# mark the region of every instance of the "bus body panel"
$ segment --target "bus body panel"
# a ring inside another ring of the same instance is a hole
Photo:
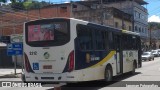
[[[26,54],[27,55],[30,62],[30,64],[32,68],[35,73],[62,73],[67,62],[68,56],[69,54],[67,53],[70,53],[74,48],[75,47],[71,44],[69,44],[73,42],[71,42],[62,47],[56,46],[56,48],[52,48],[48,47],[48,49],[45,49],[37,47],[30,47],[24,46],[24,50]],[[47,53],[49,54],[49,58],[47,59],[45,59],[45,55],[43,54]],[[37,54],[35,55],[31,55],[30,56],[31,52],[37,52]],[[35,68],[32,66],[37,63],[39,67]],[[47,66],[51,66],[49,67],[47,69]],[[30,50],[27,49],[30,48]],[[46,65],[46,69],[45,67]]]
[[[116,62],[115,57],[111,57],[113,58],[110,58],[110,60],[106,62],[101,65],[99,65],[92,67],[93,66],[83,69],[79,70],[75,70],[71,72],[59,73],[55,74],[57,73],[30,73],[26,74],[26,81],[40,81],[45,82],[47,80],[49,83],[49,81],[51,82],[55,81],[53,82],[80,82],[85,81],[100,80],[104,79],[104,75],[105,69],[107,64],[111,64],[112,66],[113,72],[113,76],[116,76],[117,75],[116,70]],[[54,79],[41,79],[43,77],[54,77]],[[39,79],[40,80],[36,80],[35,77],[38,77]],[[59,77],[63,78],[59,80],[58,79]],[[31,78],[27,78],[28,75]],[[116,55],[115,53],[114,55]]]
[[[138,51],[136,50],[124,50],[123,53],[123,73],[125,73],[133,70],[133,67],[134,59],[138,65]]]

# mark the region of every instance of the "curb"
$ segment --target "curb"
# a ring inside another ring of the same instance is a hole
[[[21,77],[21,73],[17,73],[16,75],[14,74],[8,74],[0,76],[0,78],[20,78]]]

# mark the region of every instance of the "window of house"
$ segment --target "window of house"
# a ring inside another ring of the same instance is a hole
[[[77,5],[73,4],[72,7],[73,8],[77,8]]]
[[[129,27],[129,31],[132,31],[132,27],[130,25]]]
[[[139,32],[141,32],[141,28],[139,26]]]
[[[140,19],[141,17],[141,13],[138,13],[139,17]]]
[[[139,13],[137,11],[136,13],[136,17],[139,17]]]
[[[134,17],[136,17],[137,10],[136,12],[135,10]]]
[[[135,26],[135,31],[137,31],[137,26]]]
[[[142,27],[142,33],[144,33],[144,29]]]
[[[118,28],[118,22],[115,22],[115,27]]]
[[[144,15],[143,16],[142,14],[141,19],[145,20]]]
[[[60,7],[60,12],[62,13],[67,12],[67,6],[62,6],[64,7]]]

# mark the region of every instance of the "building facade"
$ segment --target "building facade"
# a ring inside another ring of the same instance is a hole
[[[126,13],[130,14],[133,16],[132,27],[133,25],[132,30],[133,31],[139,33],[140,33],[142,39],[144,39],[148,37],[148,12],[146,8],[143,6],[149,4],[143,0],[81,0],[84,1],[91,1],[95,4],[97,4],[97,3],[101,5],[102,4],[104,5],[102,6],[110,7],[114,7],[120,10],[125,12]]]
[[[23,33],[23,24],[28,21],[33,20],[45,18],[64,17],[81,19],[95,23],[106,25],[117,28],[121,29],[132,30],[132,16],[129,14],[115,8],[111,7],[112,8],[106,7],[99,7],[99,5],[95,7],[93,5],[95,4],[91,2],[86,1],[88,2],[82,1],[84,2],[79,1],[81,2],[76,2],[60,4],[51,5],[43,8],[39,9],[24,11],[9,11],[5,13],[0,14],[0,35],[3,36],[14,34],[19,34]],[[5,8],[4,9],[0,9],[3,12],[7,11]]]
[[[85,10],[85,8],[76,10],[74,10],[74,8],[72,13],[74,14],[72,14],[74,18],[85,20],[91,22],[100,24],[109,26],[114,27],[119,29],[123,29],[132,31],[132,17],[131,15],[124,12],[115,8],[111,7],[106,7],[102,9],[98,8],[92,8],[88,7],[87,9],[87,6]]]
[[[90,1],[81,1],[68,3],[60,4],[56,4],[52,5],[39,9],[32,10],[26,11],[7,11],[6,13],[6,9],[0,9],[0,11],[5,12],[0,14],[0,32],[2,37],[4,35],[19,34],[23,32],[23,23],[30,20],[34,20],[42,18],[46,18],[63,17],[67,17],[76,18],[96,23],[107,25],[113,27],[119,28],[120,29],[124,29],[140,33],[141,37],[144,38],[148,37],[148,29],[147,18],[148,14],[147,9],[142,6],[143,5],[148,4],[142,0],[101,0],[103,1],[103,5],[99,0],[92,0]]]
[[[112,7],[114,7],[123,11],[132,15],[133,17],[133,25],[132,29],[133,28],[132,30],[135,32],[141,33],[140,34],[142,39],[143,38],[147,38],[148,36],[148,13],[147,9],[142,5],[148,4],[142,0],[125,0],[127,1],[122,0],[122,1],[120,0],[120,1],[109,3],[108,2],[107,6]]]

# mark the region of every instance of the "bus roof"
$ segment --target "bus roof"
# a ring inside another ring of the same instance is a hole
[[[122,33],[130,34],[140,36],[140,34],[138,33],[126,30],[122,30]]]
[[[86,25],[102,30],[100,29],[105,30],[107,28],[111,28],[106,30],[109,31],[111,31],[119,33],[121,33],[121,31],[122,30],[118,29],[108,26],[106,26],[98,24],[93,23],[89,23]]]

